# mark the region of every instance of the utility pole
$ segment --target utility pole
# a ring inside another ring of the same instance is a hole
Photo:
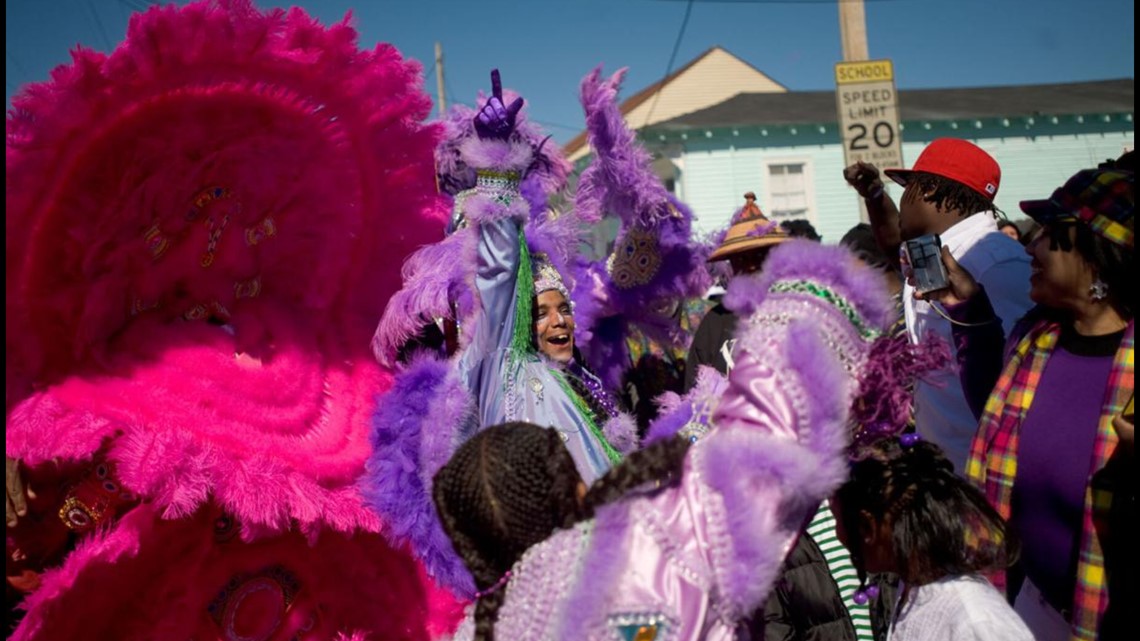
[[[869,59],[864,5],[863,0],[837,0],[839,11],[842,53],[844,62],[865,61]],[[857,198],[861,222],[869,222],[869,216],[865,201],[861,198]]]
[[[446,110],[445,85],[444,79],[443,58],[442,44],[438,40],[435,44],[435,63],[438,101],[439,114],[440,118],[444,118]]]
[[[838,0],[843,60],[847,62],[852,61],[869,61],[864,4],[863,0]]]

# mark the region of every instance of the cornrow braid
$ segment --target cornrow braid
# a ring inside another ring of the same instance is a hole
[[[993,201],[971,188],[959,182],[940,176],[923,172],[915,172],[909,180],[918,186],[921,194],[930,194],[924,196],[924,200],[934,204],[942,210],[955,210],[971,214],[984,211],[996,211],[1003,219],[1006,215],[998,209]]]
[[[549,537],[556,529],[569,527],[586,516],[576,497],[581,480],[569,451],[565,448],[557,431],[526,423],[508,423],[487,428],[463,444],[434,477],[433,498],[444,529],[471,573],[479,590],[487,590],[496,584],[527,549]],[[494,641],[493,629],[506,589],[497,589],[479,598],[475,610],[475,641]]]
[[[862,530],[864,512],[877,522],[890,524],[894,560],[901,576],[908,584],[919,585],[948,576],[968,574],[1004,568],[1013,560],[1016,552],[1003,520],[978,489],[954,473],[953,467],[936,445],[923,441],[904,448],[893,438],[872,446],[869,457],[852,464],[850,479],[837,492],[844,529],[852,535],[852,554],[861,580],[865,580],[862,546],[856,534]]]
[[[592,512],[597,508],[617,500],[633,489],[651,482],[671,483],[680,478],[684,458],[691,444],[689,439],[677,436],[663,440],[630,454],[618,465],[612,468],[595,482],[587,492],[584,502],[586,509]]]

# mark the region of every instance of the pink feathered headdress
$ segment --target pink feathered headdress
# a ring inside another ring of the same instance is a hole
[[[441,238],[448,211],[434,191],[433,153],[439,128],[422,126],[431,104],[421,88],[421,67],[385,44],[363,52],[348,21],[325,28],[299,8],[261,13],[242,0],[158,6],[132,17],[126,40],[109,55],[79,48],[72,64],[55,69],[51,82],[29,85],[14,99],[7,123],[7,453],[32,464],[52,458],[84,459],[115,435],[110,453],[126,487],[155,502],[169,517],[189,514],[210,495],[250,528],[285,529],[294,519],[311,532],[323,521],[341,529],[380,527],[351,487],[369,452],[367,433],[375,399],[392,381],[369,354],[369,335],[387,299],[400,286],[400,261],[416,247]]]

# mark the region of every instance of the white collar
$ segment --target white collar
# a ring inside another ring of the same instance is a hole
[[[940,235],[943,245],[948,246],[952,253],[956,255],[963,244],[967,244],[992,231],[997,231],[996,213],[991,210],[976,213],[961,220],[956,223]]]

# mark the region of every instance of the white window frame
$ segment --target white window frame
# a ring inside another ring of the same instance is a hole
[[[813,160],[811,156],[786,156],[766,158],[762,159],[764,191],[762,211],[774,220],[777,220],[773,206],[772,179],[771,167],[778,165],[803,165],[804,184],[806,189],[805,200],[807,210],[803,218],[807,220],[814,226],[818,227],[818,213],[816,205],[816,195]],[[788,218],[780,218],[785,221]]]

